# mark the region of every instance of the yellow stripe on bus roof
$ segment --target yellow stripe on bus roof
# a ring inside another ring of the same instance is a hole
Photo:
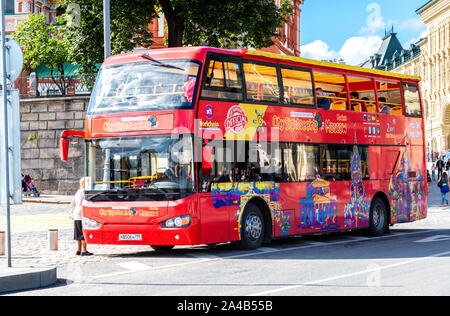
[[[396,73],[373,69],[360,67],[328,62],[324,61],[320,61],[299,57],[283,55],[272,53],[252,50],[248,50],[244,55],[249,55],[258,56],[289,61],[293,62],[297,62],[311,65],[327,67],[338,69],[348,70],[371,74],[391,77],[403,79],[416,80],[421,81],[421,77],[417,76],[413,76]]]

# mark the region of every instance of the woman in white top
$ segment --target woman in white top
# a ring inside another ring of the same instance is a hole
[[[87,251],[87,245],[83,234],[82,227],[82,203],[84,199],[85,183],[85,178],[80,178],[80,189],[76,193],[74,197],[71,202],[72,212],[72,217],[74,221],[74,238],[77,242],[78,248],[76,255],[86,256],[90,256],[94,254]]]

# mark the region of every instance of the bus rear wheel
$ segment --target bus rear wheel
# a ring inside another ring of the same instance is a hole
[[[369,233],[374,236],[380,236],[384,234],[387,230],[388,226],[388,212],[385,203],[380,198],[376,197],[372,202],[369,215],[369,221],[370,219],[369,228]]]
[[[264,218],[261,211],[255,204],[249,203],[245,208],[241,221],[241,239],[239,244],[241,249],[248,250],[256,249],[262,245],[264,237],[265,227],[264,222]]]

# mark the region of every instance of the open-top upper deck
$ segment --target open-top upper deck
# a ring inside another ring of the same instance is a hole
[[[103,64],[102,67],[114,66],[129,63],[142,62],[142,55],[146,54],[157,60],[167,60],[176,59],[197,60],[203,63],[209,53],[223,54],[263,61],[267,61],[284,64],[300,66],[304,66],[326,68],[352,73],[356,73],[381,77],[387,77],[391,78],[415,81],[421,81],[420,77],[407,75],[360,67],[324,61],[320,61],[292,56],[283,55],[253,50],[249,50],[245,48],[239,49],[222,49],[210,47],[178,47],[176,48],[170,48],[154,50],[139,50],[109,57]]]

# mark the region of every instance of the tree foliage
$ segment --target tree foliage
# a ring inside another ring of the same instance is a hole
[[[244,47],[264,48],[273,45],[273,38],[279,36],[277,31],[294,12],[289,0],[283,0],[281,6],[277,7],[274,0],[248,0],[244,1],[236,0],[158,0],[161,8],[165,15],[168,24],[169,46],[182,46],[191,45],[196,46],[204,44],[215,47],[227,48],[239,46]]]
[[[117,54],[129,51],[138,46],[148,47],[153,43],[152,39],[153,35],[149,30],[149,25],[159,13],[163,13],[167,22],[168,38],[168,47],[205,45],[222,48],[245,47],[261,48],[273,45],[273,38],[278,36],[277,31],[294,11],[289,0],[283,0],[281,5],[277,7],[274,0],[131,0],[124,1],[111,0],[111,36],[112,54]],[[103,0],[75,0],[80,7],[79,25],[72,25],[68,27],[68,31],[71,44],[70,51],[71,61],[82,66],[81,73],[91,73],[95,71],[95,64],[103,60]],[[74,0],[61,0],[62,7],[68,9]],[[68,18],[74,13],[69,10],[66,14]]]
[[[67,32],[63,18],[57,18],[58,25],[48,25],[43,14],[38,15],[30,14],[27,19],[21,24],[17,26],[14,38],[22,47],[24,55],[24,70],[32,71],[40,65],[44,65],[50,68],[50,74],[54,83],[58,86],[59,90],[64,94],[67,87],[64,71],[64,64],[68,59],[68,54],[70,43],[67,39]],[[59,73],[55,73],[56,69]]]
[[[92,73],[96,71],[96,63],[101,62],[104,58],[103,15],[103,0],[61,0],[60,4],[66,11],[65,15],[67,20],[77,22],[68,24],[68,35],[71,43],[70,52],[70,61],[81,66],[80,73]],[[156,16],[155,3],[153,0],[130,0],[124,1],[112,0],[110,9],[111,19],[111,50],[112,54],[118,54],[129,51],[138,46],[146,47],[152,44],[153,35],[149,30],[148,25],[152,19]],[[74,3],[79,6],[79,10],[75,10]]]

